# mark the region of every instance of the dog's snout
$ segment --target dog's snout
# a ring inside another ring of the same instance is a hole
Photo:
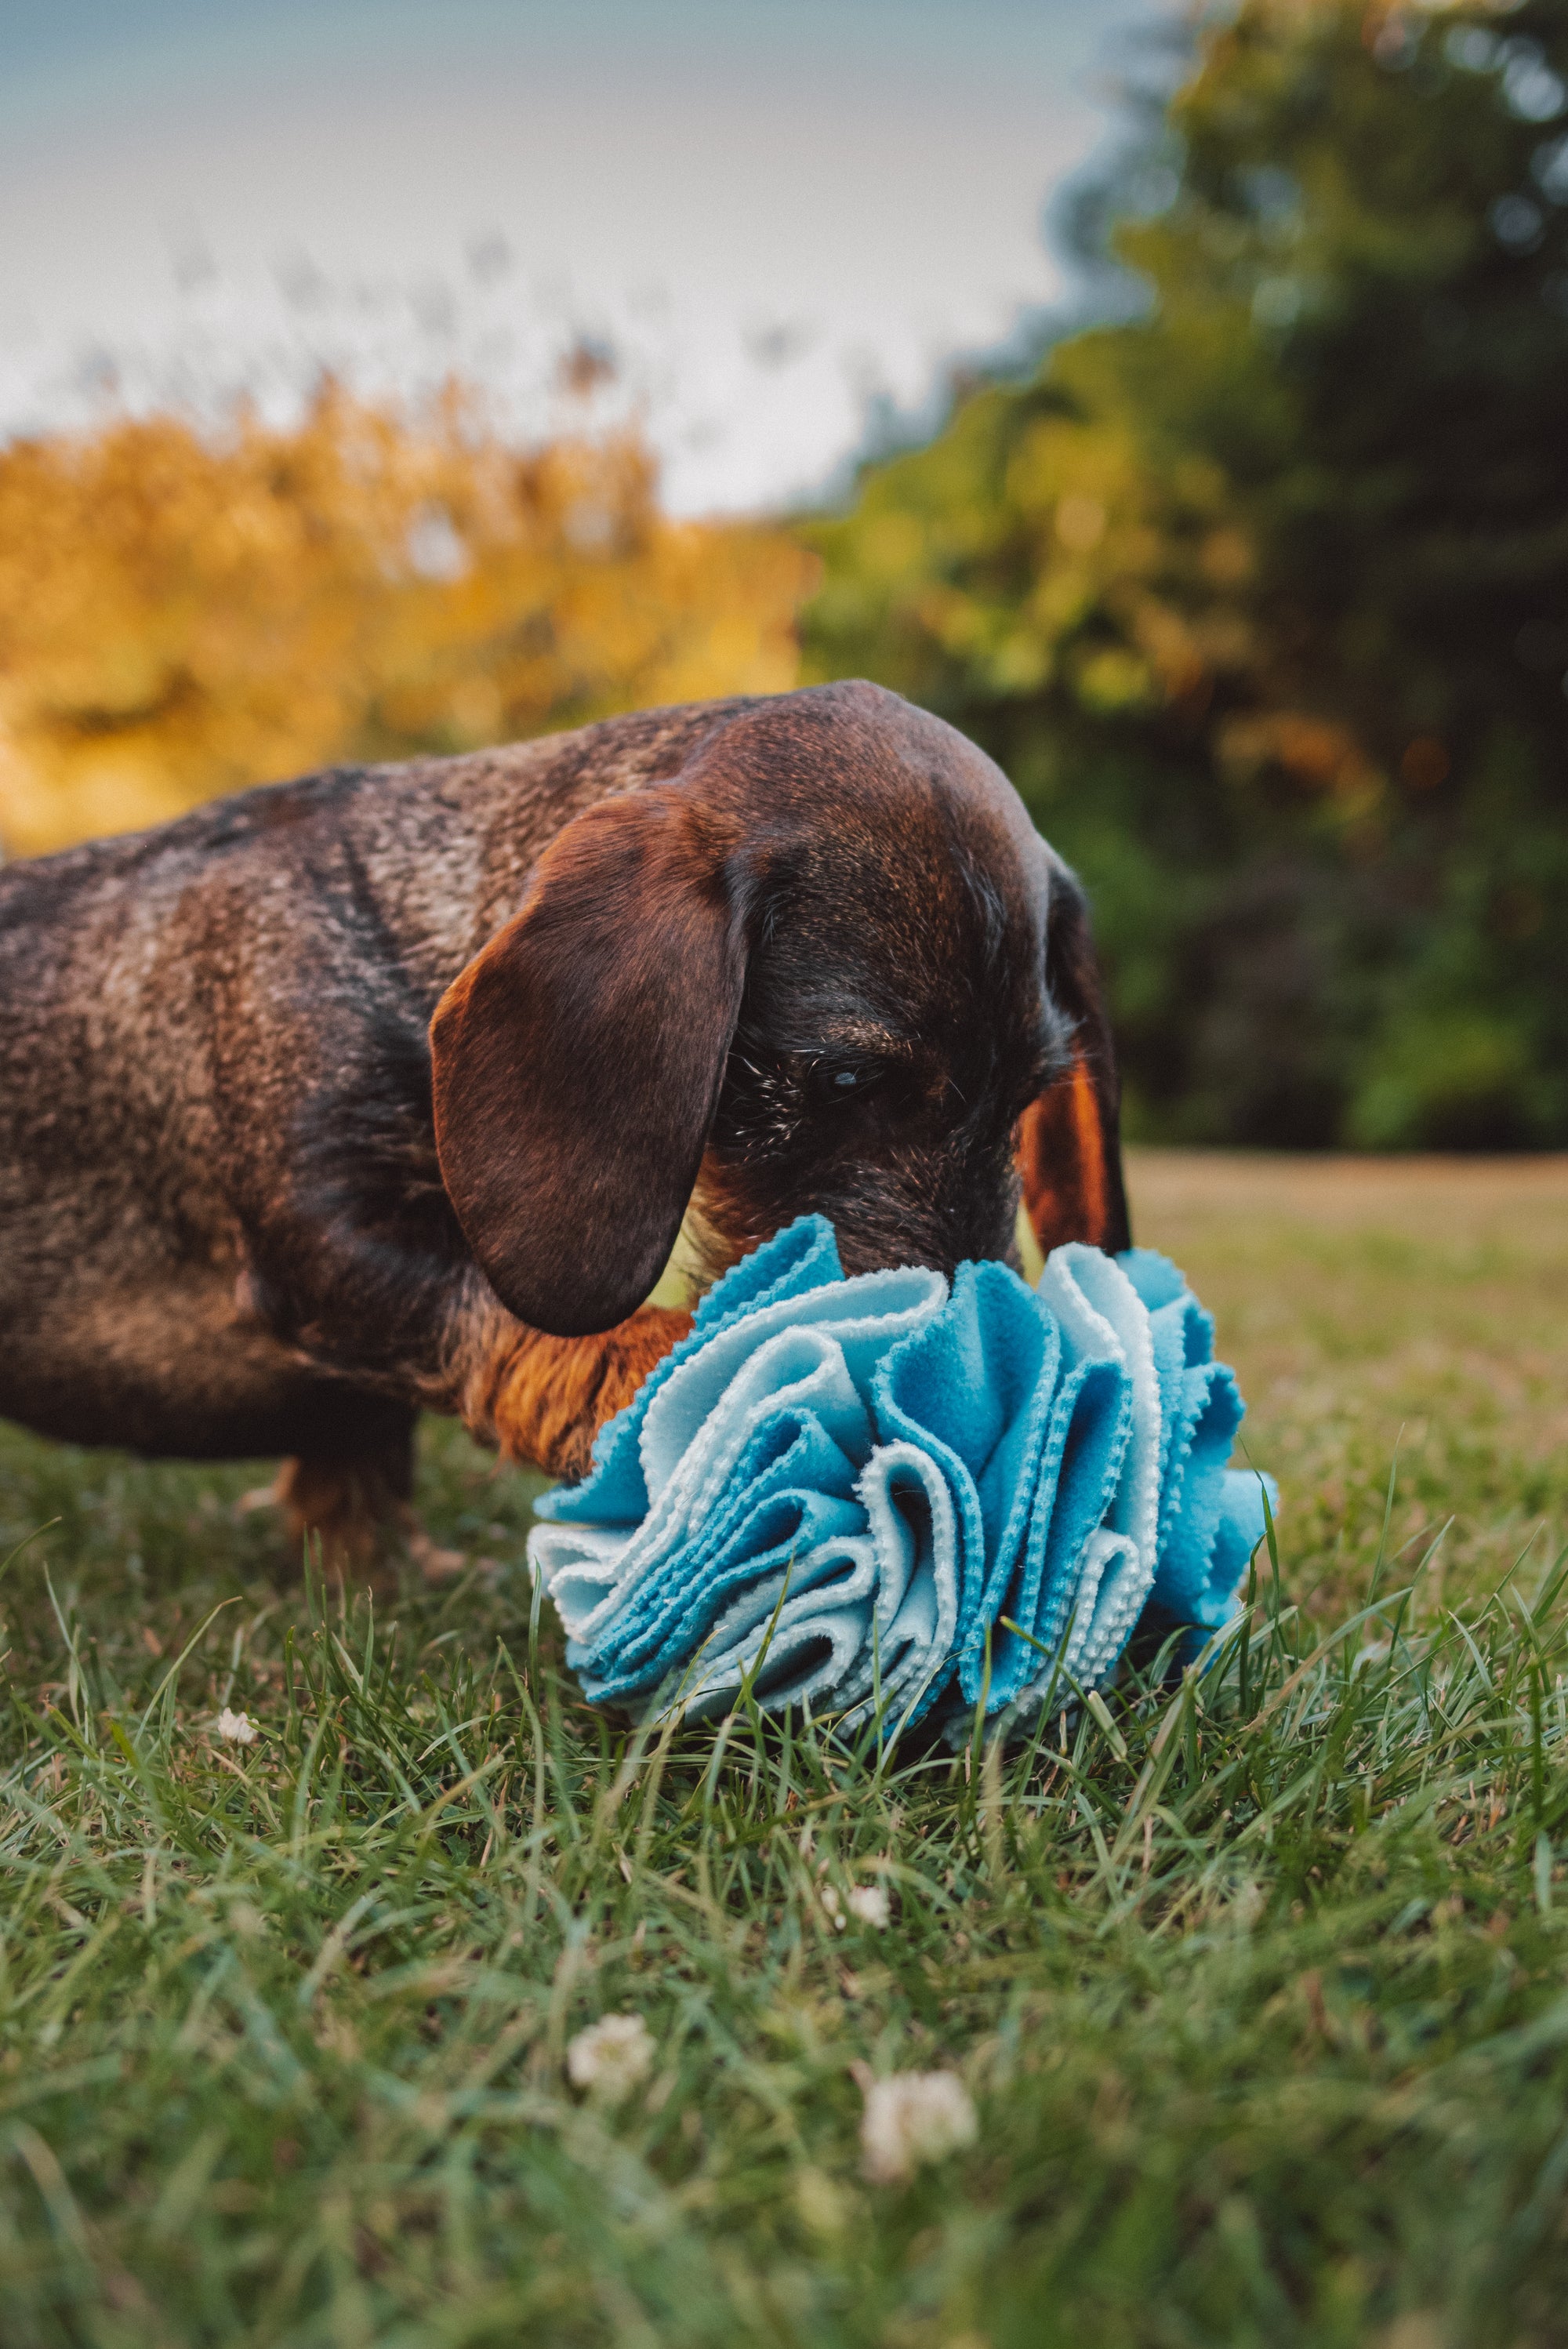
[[[849,1276],[914,1263],[932,1267],[951,1278],[964,1261],[988,1258],[1006,1260],[1015,1254],[1018,1185],[1010,1159],[991,1154],[979,1163],[940,1149],[923,1157],[912,1154],[892,1169],[867,1165],[858,1180],[820,1197],[820,1209],[834,1222],[841,1264]]]

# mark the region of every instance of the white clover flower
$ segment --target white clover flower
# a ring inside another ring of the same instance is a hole
[[[567,2074],[573,2085],[612,2102],[619,2101],[647,2075],[654,2060],[655,2045],[643,2017],[638,2014],[611,2013],[575,2034],[567,2046],[565,2059]]]
[[[866,2089],[861,2134],[864,2175],[875,2183],[893,2183],[906,2178],[922,2164],[940,2160],[952,2152],[975,2142],[978,2130],[977,2116],[968,2092],[955,2072],[944,2071],[903,2073],[872,2082]]]
[[[1232,1915],[1243,1930],[1251,1931],[1267,1905],[1265,1896],[1255,1881],[1247,1878],[1233,1894],[1230,1906]]]
[[[890,1922],[890,1905],[888,1892],[882,1885],[868,1884],[852,1888],[847,1895],[847,1907],[858,1920],[878,1930],[885,1930]]]
[[[219,1714],[216,1726],[219,1736],[226,1741],[247,1745],[256,1741],[258,1729],[244,1711],[236,1713],[225,1706]]]

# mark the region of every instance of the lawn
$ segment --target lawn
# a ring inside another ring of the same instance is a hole
[[[1183,1262],[1252,1400],[1247,1447],[1284,1487],[1277,1562],[1261,1557],[1253,1609],[1205,1672],[1171,1681],[1146,1657],[1110,1700],[1026,1751],[884,1755],[739,1718],[722,1730],[631,1740],[581,1706],[516,1571],[532,1489],[439,1428],[427,1437],[419,1506],[435,1538],[503,1568],[347,1607],[290,1581],[274,1523],[234,1506],[258,1472],[146,1467],[0,1433],[0,1556],[40,1526],[0,1585],[7,1677],[0,1947],[0,2344],[789,2344],[914,2349],[1561,2343],[1568,2283],[1568,1643],[1557,1554],[1568,1533],[1568,1163],[1351,1165],[1146,1153],[1132,1166],[1140,1236]],[[933,2070],[958,2075],[944,2110],[975,2113],[973,2141],[868,2175],[861,2123],[877,2081]],[[603,2016],[628,2015],[624,2093],[570,2078],[572,2044]],[[260,1725],[249,1744],[218,1734],[224,1708]]]

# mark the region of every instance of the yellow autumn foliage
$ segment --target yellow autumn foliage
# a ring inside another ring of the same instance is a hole
[[[748,524],[675,523],[659,511],[653,461],[636,440],[563,440],[524,453],[496,438],[456,391],[418,422],[327,386],[297,429],[275,429],[245,414],[217,437],[171,417],[115,421],[95,434],[33,439],[0,450],[0,845],[18,855],[161,821],[215,793],[336,761],[459,750],[662,702],[790,687],[798,671],[795,616],[816,574],[813,559],[780,533]]]

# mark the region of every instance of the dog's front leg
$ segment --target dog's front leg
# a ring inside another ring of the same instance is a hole
[[[587,1472],[594,1435],[632,1397],[653,1367],[688,1332],[691,1314],[649,1305],[607,1331],[580,1338],[559,1338],[527,1328],[492,1304],[473,1313],[458,1341],[455,1364],[458,1408],[469,1433],[515,1460],[534,1464],[559,1478],[576,1479]]]

